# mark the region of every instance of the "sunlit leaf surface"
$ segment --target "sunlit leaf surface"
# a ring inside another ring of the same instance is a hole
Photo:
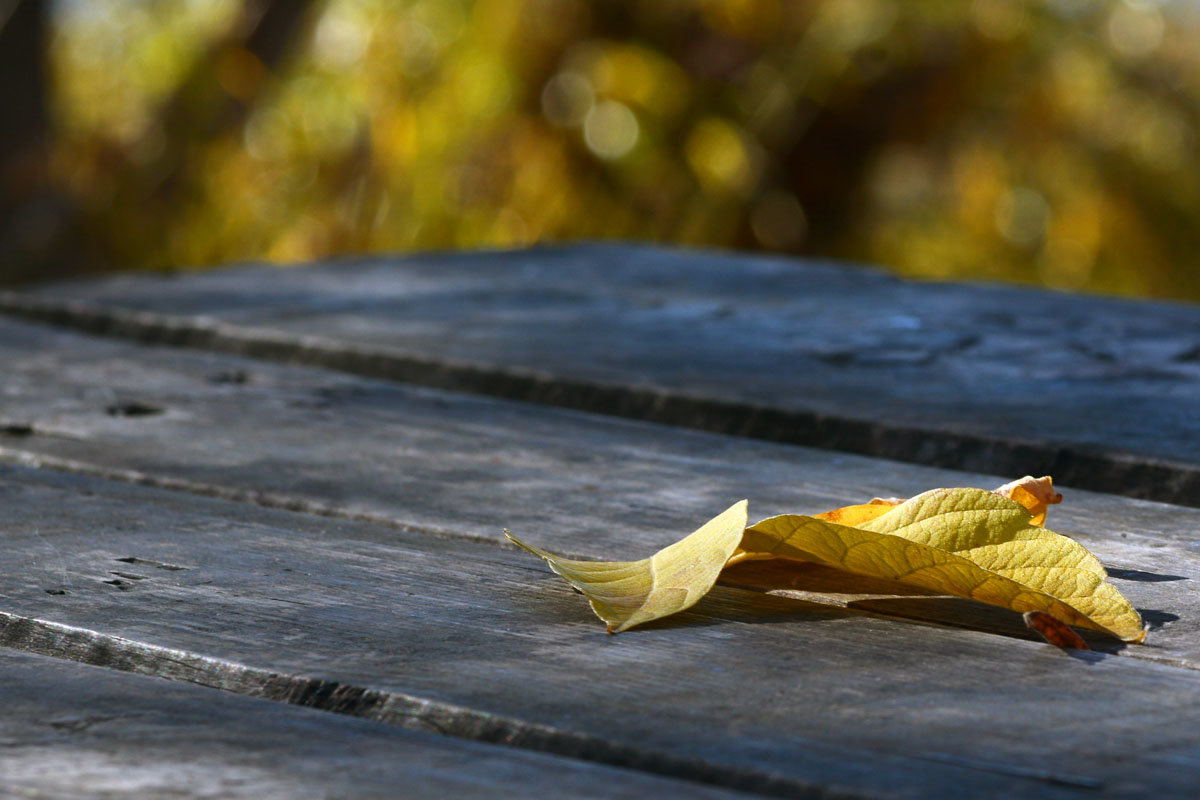
[[[709,591],[741,538],[747,522],[747,503],[743,499],[690,535],[646,559],[632,562],[600,562],[565,559],[523,542],[506,530],[505,535],[513,542],[546,561],[550,567],[585,595],[594,611],[607,624],[610,634],[624,631],[634,626],[670,615],[691,607]]]
[[[1126,641],[1140,641],[1144,636],[1142,618],[1110,583],[1099,561],[1075,541],[1030,524],[1030,512],[1014,501],[980,489],[939,489],[919,495],[858,529],[803,515],[784,515],[768,518],[747,529],[741,548],[748,552],[816,562],[857,574],[894,580],[1019,611],[1043,611],[1064,622],[1110,633]]]

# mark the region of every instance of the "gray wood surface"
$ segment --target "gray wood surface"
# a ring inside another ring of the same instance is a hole
[[[289,800],[363,798],[529,797],[531,786],[552,784],[558,796],[596,798],[713,797],[745,796],[729,791],[586,762],[432,734],[171,681],[116,671],[0,648],[0,796],[16,798],[245,798],[256,800]]]
[[[679,619],[608,637],[576,594],[527,555],[508,547],[345,520],[329,519],[48,471],[9,467],[0,478],[8,568],[0,579],[0,644],[413,727],[517,746],[777,795],[923,797],[1189,797],[1200,777],[1200,671],[1095,653],[1069,654],[1044,644],[874,617],[723,586]]]
[[[6,364],[0,423],[17,433],[0,434],[0,456],[10,461],[63,468],[304,511],[375,521],[434,534],[500,541],[504,526],[560,552],[607,558],[642,557],[686,534],[737,499],[750,498],[752,519],[788,512],[811,513],[877,496],[907,496],[938,486],[970,485],[991,488],[1013,477],[967,474],[374,381],[321,370],[129,344],[14,322],[0,322],[0,356]],[[1051,528],[1080,539],[1113,570],[1114,580],[1155,627],[1151,647],[1127,648],[1124,653],[1142,658],[1200,664],[1200,605],[1192,588],[1200,569],[1200,510],[1078,491],[1068,491],[1066,502],[1051,511]],[[825,602],[1032,637],[1015,616],[963,601],[932,601],[829,592],[819,585],[811,587]],[[155,414],[109,413],[126,406],[153,409]],[[231,373],[245,376],[243,384],[222,379]],[[734,582],[754,584],[744,573]]]
[[[1200,323],[1193,308],[1065,297],[1011,289],[905,284],[866,270],[641,248],[604,247],[354,262],[288,271],[241,269],[166,279],[120,278],[0,295],[0,310],[59,323],[59,329],[0,319],[0,537],[0,646],[0,678],[0,701],[16,711],[0,730],[0,791],[56,797],[72,783],[117,795],[137,781],[166,797],[163,775],[190,746],[212,770],[191,795],[288,796],[289,776],[315,796],[380,795],[411,775],[414,795],[551,793],[575,796],[718,796],[721,792],[820,797],[1191,797],[1200,778],[1200,510],[1071,489],[1050,524],[1091,547],[1154,628],[1145,647],[1091,637],[1096,653],[1066,653],[1033,640],[1014,613],[870,582],[844,587],[819,570],[804,570],[786,591],[765,594],[761,565],[734,571],[696,608],[676,618],[611,638],[577,595],[538,561],[501,542],[502,526],[566,554],[629,559],[650,553],[745,496],[753,519],[953,485],[992,486],[1026,472],[1053,472],[1060,481],[1196,504]],[[968,473],[686,429],[679,425],[1002,472]],[[193,348],[145,346],[119,337]],[[59,705],[37,709],[39,692]]]
[[[1068,485],[1193,505],[1200,504],[1200,313],[1196,306],[1133,302],[992,286],[904,282],[870,269],[742,255],[623,246],[578,246],[527,251],[370,258],[298,269],[242,268],[153,278],[141,275],[41,287],[0,296],[0,309],[115,334],[333,366],[343,370],[734,433],[978,471],[1052,473]]]

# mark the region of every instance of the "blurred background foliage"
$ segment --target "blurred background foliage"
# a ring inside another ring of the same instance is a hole
[[[1200,7],[1166,0],[987,0],[909,3],[898,0],[353,0],[59,0],[0,0],[0,62],[8,79],[1,135],[0,253],[7,280],[116,268],[164,268],[254,259],[290,262],[338,253],[516,245],[573,239],[618,238],[754,249],[872,261],[911,276],[1013,280],[1069,289],[1200,300],[1200,150]]]

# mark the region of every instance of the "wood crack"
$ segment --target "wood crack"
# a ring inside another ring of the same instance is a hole
[[[283,493],[232,487],[149,473],[131,469],[111,468],[88,462],[31,452],[0,445],[0,462],[37,469],[46,469],[161,489],[181,492],[233,502],[247,503],[273,509],[339,519],[383,525],[401,530],[444,539],[463,540],[493,545],[508,546],[493,538],[469,534],[405,522],[385,514],[352,510]],[[117,560],[170,570],[187,569],[131,557]]]

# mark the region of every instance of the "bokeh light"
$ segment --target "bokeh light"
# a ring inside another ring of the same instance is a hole
[[[491,246],[608,237],[768,250],[871,261],[916,277],[1014,280],[1072,289],[1200,300],[1200,152],[1200,6],[1175,0],[975,0],[953,4],[866,0],[644,0],[615,4],[570,0],[324,0],[304,2],[59,0],[49,17],[48,181],[69,214],[57,240],[71,243],[59,260],[94,269],[175,267],[251,259],[291,262],[341,253]],[[305,12],[289,34],[262,35],[289,6]]]

